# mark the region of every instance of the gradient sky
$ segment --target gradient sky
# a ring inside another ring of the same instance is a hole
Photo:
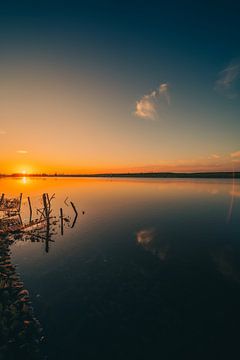
[[[79,1],[50,1],[10,1],[0,5],[0,42],[1,46],[0,67],[0,173],[29,172],[71,173],[129,171],[207,171],[240,170],[240,42],[240,3],[236,1],[156,1],[113,2],[88,1],[83,4]]]

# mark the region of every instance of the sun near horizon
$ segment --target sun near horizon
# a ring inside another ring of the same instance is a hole
[[[237,359],[240,355],[239,344],[240,310],[240,41],[240,1],[193,1],[166,0],[150,1],[13,0],[0,2],[0,316],[0,359],[48,360],[134,360]]]
[[[28,24],[41,43],[34,41],[21,23],[25,18],[18,17],[16,29],[23,29],[15,34],[10,21],[1,23],[5,37],[0,64],[0,105],[1,109],[0,122],[0,173],[63,173],[68,174],[87,173],[183,171],[231,171],[240,167],[239,123],[240,107],[239,103],[240,63],[237,51],[227,43],[225,55],[220,57],[218,43],[214,42],[206,46],[204,57],[194,56],[210,41],[209,34],[214,30],[206,25],[203,32],[197,33],[202,26],[192,29],[199,42],[185,35],[185,24],[180,23],[181,32],[165,33],[169,25],[164,16],[161,16],[161,28],[155,14],[151,12],[149,26],[136,25],[136,30],[127,20],[123,27],[117,16],[115,26],[107,20],[107,28],[102,23],[103,19],[93,16],[95,27],[92,32],[84,31],[89,25],[83,17],[79,23],[72,19],[72,27],[66,22],[61,28],[61,33],[51,32],[52,24],[58,28],[60,18],[53,16],[52,23],[47,20],[45,28],[35,27],[34,22]],[[178,22],[172,26],[178,27]],[[108,27],[112,30],[105,32]]]

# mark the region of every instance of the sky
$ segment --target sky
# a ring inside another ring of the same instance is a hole
[[[236,1],[133,1],[124,2],[84,1],[23,1],[1,2],[0,7],[0,44],[1,48],[0,65],[0,173],[82,173],[168,171],[240,171],[240,40],[239,22],[240,18],[240,3]]]

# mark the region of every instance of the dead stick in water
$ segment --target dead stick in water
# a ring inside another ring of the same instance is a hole
[[[0,207],[3,202],[4,200],[4,193],[2,193],[0,201]]]
[[[61,235],[63,235],[63,211],[61,207],[60,209],[60,213],[61,227]]]
[[[48,204],[48,206],[49,212],[51,207],[49,196],[47,192],[46,195],[47,200]]]
[[[22,225],[23,224],[22,219],[20,213],[18,215],[20,224]]]
[[[74,227],[78,216],[76,213],[72,224],[71,227],[72,229]]]
[[[21,208],[22,198],[22,193],[20,193],[20,197],[19,202],[18,212],[20,212]]]
[[[42,196],[43,200],[43,202],[45,213],[46,218],[48,218],[48,208],[46,196],[45,192]]]
[[[43,212],[39,209],[37,209],[37,214],[39,212],[44,219],[45,217],[45,216]]]
[[[78,215],[78,213],[74,204],[72,204],[74,203],[70,201],[71,204],[76,215]]]
[[[45,250],[48,254],[49,250],[49,246],[50,232],[50,223],[49,210],[50,210],[48,206],[47,199],[47,195],[45,192],[43,195],[43,202],[45,210],[46,218],[46,235],[45,246]]]
[[[28,197],[28,201],[30,213],[30,224],[32,221],[32,209],[30,197]]]
[[[50,199],[50,203],[51,201],[51,200],[55,198],[55,194],[54,192]]]

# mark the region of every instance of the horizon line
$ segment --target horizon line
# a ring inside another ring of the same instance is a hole
[[[93,173],[89,174],[89,173],[84,174],[58,173],[51,174],[47,173],[29,173],[23,174],[21,173],[3,174],[0,173],[0,177],[17,177],[15,178],[22,177],[20,178],[27,177],[213,177],[217,178],[219,177],[223,178],[224,177],[229,178],[235,177],[240,178],[240,171],[233,172],[233,171],[201,171],[197,172],[132,172],[110,173]]]

